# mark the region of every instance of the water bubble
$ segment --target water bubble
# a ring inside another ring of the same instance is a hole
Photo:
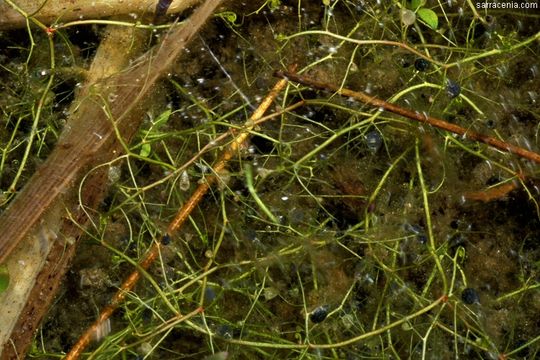
[[[528,91],[527,94],[529,95],[531,103],[533,104],[537,104],[536,103],[538,97],[538,94],[534,91]]]
[[[429,69],[429,65],[430,65],[428,61],[422,58],[419,58],[415,60],[414,65],[416,70],[423,72],[427,71]]]
[[[245,230],[244,234],[248,240],[253,242],[257,242],[261,241],[258,239],[257,233],[254,229],[250,228],[249,228]]]
[[[217,296],[216,292],[213,287],[207,287],[204,292],[205,296],[204,298],[206,303],[211,303]]]
[[[412,233],[416,235],[417,240],[422,244],[426,244],[428,240],[424,230],[421,226],[413,224],[405,224],[405,230]]]
[[[219,336],[224,338],[225,339],[232,339],[233,337],[233,329],[228,325],[219,325],[216,330],[216,334]]]
[[[416,16],[414,12],[408,9],[402,9],[401,14],[401,19],[404,25],[407,26],[413,25],[416,19]]]
[[[366,85],[365,89],[364,87],[364,92],[368,94],[371,94],[373,89],[373,86],[371,82],[368,82]]]
[[[165,233],[162,237],[161,241],[162,245],[166,245],[170,244],[171,238],[169,234]]]
[[[448,95],[451,99],[455,98],[460,95],[461,89],[460,85],[456,82],[450,79],[447,79],[446,90],[446,91]]]
[[[110,185],[114,184],[120,180],[121,174],[121,167],[119,166],[110,166],[108,170],[108,182]]]
[[[179,186],[180,190],[185,191],[189,190],[190,186],[190,182],[189,175],[187,172],[188,171],[183,171],[180,177],[180,179]]]
[[[529,70],[530,74],[532,77],[533,78],[537,77],[539,72],[538,67],[538,65],[533,65]]]
[[[472,288],[468,288],[464,289],[461,295],[461,298],[464,303],[469,305],[476,304],[480,304],[480,299],[478,294],[476,290]]]
[[[366,144],[370,152],[375,153],[379,150],[382,145],[383,141],[382,137],[378,131],[369,131],[365,136],[365,138]]]
[[[198,162],[197,161],[196,165],[200,170],[203,174],[205,174],[209,172],[210,170],[210,168],[206,165],[202,163]]]
[[[499,76],[502,77],[506,77],[507,74],[509,70],[508,65],[504,64],[500,64],[502,65],[496,67],[496,70]]]
[[[314,323],[319,323],[325,320],[328,314],[329,307],[328,305],[324,305],[318,307],[311,312],[309,316],[310,320]]]

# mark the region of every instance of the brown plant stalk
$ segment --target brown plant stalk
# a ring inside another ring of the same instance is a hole
[[[318,81],[309,77],[300,75],[296,73],[288,71],[276,71],[275,76],[305,85],[315,89],[331,91],[345,97],[353,98],[368,105],[374,106],[419,122],[427,124],[462,136],[468,139],[484,143],[501,151],[512,153],[524,158],[540,164],[540,154],[509,143],[484,134],[479,133],[428,115],[392,104],[385,101],[361,92],[339,87],[333,84]]]
[[[0,29],[7,29],[20,28],[27,25],[27,19],[35,20],[45,24],[57,24],[61,26],[68,21],[93,19],[125,14],[136,14],[141,15],[154,12],[156,5],[159,1],[155,0],[135,0],[131,1],[117,0],[57,0],[53,1],[33,0],[19,0],[17,1],[7,0],[4,2],[0,2]],[[178,13],[202,1],[199,0],[173,0],[165,10],[169,13]]]
[[[64,359],[71,360],[77,359],[89,343],[96,332],[123,301],[127,293],[132,289],[139,279],[143,270],[148,269],[158,256],[160,252],[161,247],[169,242],[171,237],[184,223],[209,189],[218,182],[222,173],[230,159],[238,153],[238,151],[245,142],[256,124],[260,123],[260,120],[268,109],[279,93],[287,84],[287,80],[280,80],[271,91],[255,111],[225,150],[223,154],[212,168],[212,174],[207,176],[200,183],[190,198],[178,212],[167,228],[167,232],[163,235],[160,241],[154,241],[151,247],[137,267],[125,280],[118,291],[113,297],[110,303],[101,312],[98,318],[84,333],[70,351]],[[202,311],[201,308],[195,311]]]
[[[73,214],[76,219],[81,221],[75,196],[76,186],[87,171],[98,164],[106,162],[121,154],[138,129],[149,101],[151,92],[158,80],[167,73],[177,57],[221,2],[220,0],[207,0],[183,25],[172,30],[166,35],[160,45],[149,51],[127,70],[114,74],[106,79],[84,87],[78,95],[81,100],[72,109],[72,114],[54,150],[43,165],[39,168],[26,185],[0,217],[0,263],[7,260],[10,273],[18,272],[21,261],[11,254],[16,249],[16,255],[26,259],[29,247],[34,243],[34,232],[41,241],[43,247],[51,247],[53,252],[58,248],[63,249],[62,240],[52,241],[58,236],[67,242],[68,253],[72,254],[75,247],[68,245],[75,238],[72,231],[60,232],[66,212]],[[52,270],[52,274],[63,273],[67,268],[62,251],[56,252],[64,264],[44,259],[48,253],[44,251],[32,258],[32,262],[41,262],[45,271]],[[29,300],[28,316],[33,317],[45,307],[45,298],[39,290],[34,300]],[[26,297],[14,283],[3,295],[10,294],[13,304],[24,304]],[[50,275],[38,276],[38,281],[55,281],[48,288],[54,289],[62,276]],[[20,349],[13,338],[8,345],[0,344],[6,350],[18,355]],[[13,320],[7,325],[2,317],[2,335],[7,335]],[[30,334],[34,332],[27,322],[21,332]],[[94,183],[98,187],[107,182],[99,178]],[[97,204],[93,198],[90,203]],[[80,206],[88,205],[83,201]],[[11,308],[9,314],[15,314]]]

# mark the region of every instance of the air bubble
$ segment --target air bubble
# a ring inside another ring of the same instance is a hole
[[[183,171],[180,177],[180,179],[179,186],[180,190],[185,191],[189,190],[190,186],[190,182],[189,175],[187,172],[188,171]]]
[[[461,295],[461,298],[464,303],[470,305],[476,304],[480,304],[480,299],[478,293],[475,289],[471,288],[468,288],[464,289]]]
[[[121,174],[121,167],[119,166],[110,166],[108,170],[108,184],[110,185],[114,184],[120,180]]]
[[[416,70],[423,72],[427,71],[429,68],[429,62],[426,60],[422,58],[418,58],[417,60],[416,58],[414,65]]]
[[[382,137],[378,131],[371,131],[366,134],[365,138],[366,144],[370,152],[375,153],[379,150],[382,145],[383,141]]]
[[[318,307],[311,312],[309,316],[311,321],[314,323],[319,323],[325,320],[328,314],[328,305],[324,305]]]
[[[371,82],[368,82],[364,90],[365,93],[370,94],[372,93],[373,87]]]
[[[401,14],[401,19],[403,23],[405,26],[409,26],[414,24],[416,20],[416,16],[414,12],[408,9],[402,9]]]
[[[447,79],[446,90],[446,91],[448,95],[451,99],[455,98],[460,95],[461,89],[460,85],[456,82],[450,79]]]
[[[171,239],[169,234],[165,233],[162,237],[161,242],[163,245],[167,245],[170,244]]]
[[[527,93],[529,96],[532,104],[536,104],[537,98],[538,98],[538,94],[534,91],[528,91]]]

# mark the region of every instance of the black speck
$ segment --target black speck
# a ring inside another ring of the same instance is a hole
[[[461,295],[462,301],[466,304],[470,305],[475,304],[479,304],[480,302],[479,296],[476,290],[472,288],[468,288],[464,289]]]
[[[325,320],[328,314],[328,305],[322,305],[324,306],[320,306],[313,310],[309,316],[312,322],[315,323],[319,323]]]
[[[422,58],[419,58],[415,60],[414,65],[416,70],[423,72],[427,70],[428,70],[430,65],[428,61]]]
[[[447,81],[446,90],[449,97],[453,99],[454,98],[460,95],[461,89],[460,85],[452,80],[448,79]]]
[[[166,245],[170,244],[171,240],[170,235],[166,233],[167,234],[164,234],[161,240],[162,245]]]

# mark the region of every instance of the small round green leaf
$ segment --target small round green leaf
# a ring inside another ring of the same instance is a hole
[[[143,157],[147,157],[150,155],[151,149],[151,144],[149,143],[144,143],[141,147],[139,154],[139,155]]]
[[[0,265],[0,293],[4,292],[8,287],[9,285],[9,275],[8,270],[6,265]]]
[[[418,17],[421,19],[429,26],[434,30],[438,29],[438,18],[437,14],[433,11],[429,9],[425,8],[420,8],[417,12]]]
[[[425,0],[411,0],[410,5],[410,9],[415,10],[424,5],[425,4]]]

